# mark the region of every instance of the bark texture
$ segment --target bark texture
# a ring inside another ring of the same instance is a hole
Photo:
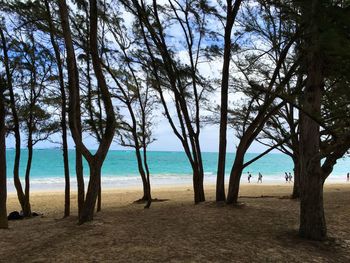
[[[0,80],[0,136],[0,228],[8,228],[7,211],[6,203],[7,199],[7,188],[6,167],[6,144],[5,146],[6,139],[5,116],[5,111],[3,95],[5,84],[3,80]]]
[[[22,210],[26,215],[31,213],[30,209],[30,205],[26,204],[25,194],[20,180],[19,173],[20,166],[21,148],[21,139],[19,119],[17,110],[16,105],[16,101],[13,87],[12,82],[12,76],[9,62],[8,49],[3,29],[0,26],[0,33],[1,39],[4,58],[4,64],[6,75],[6,82],[10,97],[10,106],[13,119],[13,129],[15,140],[15,155],[13,171],[14,186],[15,186],[18,199],[21,206]]]
[[[50,31],[50,38],[51,44],[54,50],[55,58],[58,70],[59,83],[61,99],[61,119],[62,141],[62,150],[64,167],[65,185],[65,198],[64,213],[64,217],[68,217],[70,214],[70,184],[69,161],[68,154],[67,131],[67,120],[66,122],[67,110],[66,111],[67,104],[66,93],[65,89],[63,67],[61,57],[61,53],[54,34],[56,30],[53,24],[50,6],[48,0],[45,0],[45,6],[47,14],[47,18]]]
[[[164,31],[159,14],[158,4],[155,0],[147,7],[142,3],[133,0],[132,3],[135,9],[123,0],[124,5],[135,14],[139,20],[141,28],[141,32],[150,60],[152,68],[152,73],[155,80],[155,88],[158,92],[165,114],[174,133],[181,143],[192,168],[193,176],[194,202],[199,203],[205,201],[205,197],[203,185],[204,174],[200,143],[199,144],[200,128],[200,117],[199,113],[200,95],[196,78],[196,73],[199,53],[194,54],[193,47],[194,35],[189,24],[185,27],[181,27],[187,37],[186,40],[189,44],[187,47],[189,55],[190,67],[189,73],[191,80],[190,84],[192,88],[193,97],[194,111],[189,110],[188,96],[185,91],[181,77],[181,72],[173,59],[170,47],[166,41]],[[167,75],[169,90],[174,98],[175,118],[170,112],[169,105],[164,96],[161,73]],[[164,73],[159,72],[159,62],[164,69]],[[152,10],[152,20],[148,14],[148,8]],[[176,14],[174,20],[183,22]],[[176,13],[176,8],[170,3],[172,10]],[[158,53],[159,57],[155,57],[154,53]]]
[[[294,199],[298,199],[300,196],[300,163],[297,157],[295,157],[294,159],[293,157],[294,167],[294,181],[292,194],[291,198]]]
[[[231,55],[231,34],[232,30],[235,20],[237,14],[242,0],[237,0],[233,5],[231,0],[227,0],[227,13],[225,30],[224,41],[224,48],[223,65],[221,87],[220,121],[219,140],[218,167],[217,171],[216,192],[216,201],[225,201],[225,167],[226,157],[227,135],[228,96],[229,82],[229,75]]]
[[[226,204],[233,204],[237,203],[240,184],[240,181],[243,169],[244,161],[244,157],[246,150],[248,147],[242,143],[239,144],[240,148],[237,149],[235,158],[234,163],[231,170],[230,175],[229,188],[226,202],[228,203]]]
[[[321,5],[321,1],[317,0],[313,0],[304,5],[303,15],[306,31],[304,42],[305,48],[307,75],[306,85],[301,102],[304,112],[311,113],[313,118],[303,112],[300,113],[300,187],[300,221],[299,234],[306,239],[321,240],[326,237],[327,231],[323,205],[323,193],[324,175],[321,168],[320,147],[320,125],[314,119],[320,119],[321,113],[321,99],[324,82],[323,69],[323,63],[320,46],[320,40],[319,38],[320,30],[317,19]]]
[[[66,46],[67,56],[67,62],[69,82],[70,107],[69,116],[69,120],[72,136],[76,145],[77,153],[77,157],[83,155],[89,164],[90,172],[90,178],[85,200],[80,204],[79,223],[82,224],[93,219],[94,212],[96,203],[101,181],[101,168],[113,139],[116,126],[115,116],[111,98],[101,66],[98,49],[98,17],[97,0],[89,0],[90,14],[90,50],[93,68],[103,103],[106,117],[106,126],[98,148],[93,156],[82,141],[81,130],[80,112],[79,77],[75,52],[73,44],[72,35],[69,23],[69,17],[67,4],[65,0],[59,0],[59,9],[63,34]],[[78,185],[83,183],[83,178],[81,177]]]

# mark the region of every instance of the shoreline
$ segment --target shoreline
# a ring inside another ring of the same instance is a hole
[[[139,175],[130,174],[122,176],[114,175],[102,175],[102,190],[116,190],[125,191],[142,189],[142,181]],[[192,174],[175,174],[166,173],[164,174],[153,174],[151,177],[151,189],[182,187],[187,187],[192,188]],[[63,192],[65,188],[64,176],[48,177],[44,177],[32,176],[30,182],[30,193],[53,192]],[[263,181],[262,185],[293,185],[294,181],[286,183],[284,175],[280,174],[263,174]],[[332,174],[325,180],[325,185],[332,184],[346,184],[350,182],[346,181],[346,175]],[[216,185],[216,174],[212,173],[205,173],[204,180],[204,187]],[[240,185],[261,185],[261,183],[257,183],[257,176],[254,174],[250,184],[248,182],[246,173],[244,173],[241,178]],[[7,191],[9,195],[16,194],[16,191],[12,177],[8,175],[7,182]],[[71,176],[70,183],[71,192],[77,191],[77,184],[75,176]],[[84,176],[85,185],[88,185],[89,177]],[[225,179],[227,184],[229,179],[229,174],[226,174]],[[20,178],[23,186],[24,183],[24,179]]]

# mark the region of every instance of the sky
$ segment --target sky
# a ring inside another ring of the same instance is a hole
[[[163,117],[158,119],[154,127],[153,133],[156,140],[149,146],[149,150],[154,151],[183,151],[182,145],[178,139],[174,134],[167,120]],[[207,152],[218,152],[219,132],[219,126],[209,125],[202,128],[200,138],[202,151]],[[217,59],[208,63],[204,63],[200,64],[199,69],[200,73],[204,76],[220,79],[221,75],[222,62],[221,58],[217,58]],[[60,147],[61,136],[59,133],[51,137],[51,141],[40,142],[34,147],[39,148],[47,148]],[[227,139],[228,144],[227,149],[228,152],[235,152],[238,140],[234,135],[234,131],[229,129]],[[173,27],[171,34],[174,42],[173,45],[180,47],[183,32],[178,27],[175,31]],[[87,134],[84,134],[84,142],[89,149],[95,149],[99,147],[95,139]],[[248,152],[257,153],[264,151],[267,148],[256,142],[249,148]],[[183,63],[190,62],[186,51],[181,51],[181,47],[178,51],[178,56]],[[111,146],[111,150],[125,150],[126,148],[119,145],[118,142],[113,142]],[[124,13],[126,26],[132,26],[132,17],[131,17]],[[217,92],[211,95],[211,101],[220,101],[220,95],[218,90]],[[7,140],[7,147],[14,147],[14,138],[10,135]],[[241,98],[238,94],[231,95],[230,100],[236,100]],[[74,143],[71,137],[69,140],[69,148],[74,148]],[[158,117],[162,115],[162,109],[160,106],[157,113]],[[23,149],[26,145],[25,141],[21,141]],[[24,133],[21,139],[25,140]]]
[[[183,151],[182,145],[171,129],[170,125],[165,120],[155,126],[154,132],[154,136],[157,140],[149,146],[149,151]],[[200,137],[202,152],[218,152],[219,130],[219,126],[207,126],[203,128]],[[49,148],[60,147],[60,134],[57,134],[51,137],[51,142],[46,141],[37,143],[34,148]],[[227,150],[229,152],[235,152],[236,146],[238,144],[239,140],[235,138],[233,130],[229,130],[227,139],[228,143]],[[98,146],[95,139],[85,133],[84,138],[84,142],[89,149],[96,149]],[[259,153],[265,150],[267,148],[256,142],[250,147],[248,152],[253,153]],[[132,148],[121,147],[117,142],[113,142],[110,149],[113,150],[127,150]],[[13,136],[9,136],[7,139],[7,148],[14,148],[15,144]],[[74,146],[73,140],[70,136],[69,141],[69,148],[73,150]],[[22,147],[25,148],[25,141],[22,140]],[[23,134],[21,138],[25,140],[25,135]]]

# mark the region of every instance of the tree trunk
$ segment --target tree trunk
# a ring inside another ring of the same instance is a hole
[[[141,199],[139,200],[146,201],[147,201],[149,196],[148,189],[148,184],[145,171],[143,167],[141,154],[138,143],[137,142],[138,138],[137,136],[136,129],[133,133],[134,138],[137,145],[136,146],[135,151],[138,167],[139,172],[142,180],[143,186],[143,195]]]
[[[7,87],[9,91],[10,97],[10,105],[11,111],[13,118],[13,122],[14,128],[13,126],[15,141],[15,158],[14,162],[13,173],[14,185],[16,189],[18,199],[21,205],[22,211],[24,211],[25,205],[25,196],[20,179],[19,174],[20,161],[21,149],[21,137],[20,133],[19,120],[17,112],[16,103],[12,82],[12,77],[10,69],[8,53],[5,36],[3,31],[0,26],[0,33],[4,58],[4,63],[6,74],[7,83]]]
[[[53,25],[52,20],[51,12],[48,0],[44,0],[47,13],[48,21],[50,32],[50,41],[55,53],[55,57],[58,69],[59,80],[61,97],[61,118],[62,140],[62,146],[64,167],[65,181],[65,200],[64,217],[68,217],[70,214],[70,185],[69,162],[68,151],[67,134],[67,122],[66,117],[67,113],[66,109],[67,105],[66,100],[66,94],[64,80],[63,68],[61,60],[60,50],[57,43],[55,39],[55,34],[54,36],[55,29]]]
[[[3,96],[3,89],[5,85],[1,85],[4,83],[1,83],[0,92],[0,165],[0,220],[0,228],[4,229],[8,228],[7,211],[6,203],[7,199],[7,187],[6,166],[6,139],[5,116],[5,112]]]
[[[201,202],[205,202],[204,181],[204,172],[201,148],[200,149],[199,133],[198,133],[194,135],[193,143],[192,144],[192,148],[194,163],[194,181],[196,185],[194,189],[195,199],[195,203],[197,204]]]
[[[313,119],[303,112],[300,112],[300,162],[301,166],[300,181],[300,223],[299,232],[300,236],[310,239],[319,240],[326,238],[327,232],[323,206],[323,191],[324,177],[321,169],[320,150],[320,125]],[[303,13],[306,29],[304,42],[306,54],[305,58],[307,71],[307,75],[306,86],[301,100],[302,110],[311,114],[314,118],[319,119],[321,115],[321,100],[324,76],[323,75],[323,65],[322,54],[320,45],[318,19],[317,17],[320,12],[321,2],[317,0],[312,0],[306,4]]]
[[[319,124],[305,114],[300,112],[300,155],[301,159],[300,182],[300,223],[299,232],[300,236],[310,239],[319,240],[326,239],[327,231],[323,205],[323,190],[324,178],[321,170],[319,142],[320,138],[319,128]],[[320,112],[320,87],[307,85],[305,92],[304,110],[315,113]],[[312,75],[308,75],[308,79],[309,84],[314,82]],[[309,111],[311,107],[314,111]]]
[[[102,207],[101,208],[102,204],[102,194],[101,183],[101,179],[98,187],[98,191],[97,204],[97,210],[95,211],[100,212]]]
[[[85,190],[83,172],[83,164],[82,155],[76,148],[76,171],[77,185],[78,199],[77,197],[78,205],[78,215],[80,218],[83,207],[85,196]]]
[[[29,130],[28,141],[28,156],[26,168],[25,177],[25,203],[23,209],[23,216],[26,217],[31,217],[31,213],[30,196],[30,173],[32,164],[33,152],[32,135],[30,131]]]
[[[86,222],[94,220],[93,219],[93,218],[95,207],[96,202],[98,194],[101,177],[101,169],[102,163],[94,161],[93,162],[89,163],[90,173],[90,178],[85,201],[82,209],[81,214],[79,217],[79,224],[82,224]]]
[[[141,175],[143,187],[143,195],[141,199],[139,200],[146,201],[148,200],[148,184],[146,178]]]
[[[243,169],[243,160],[244,154],[240,155],[237,151],[234,164],[231,170],[230,177],[228,193],[226,203],[229,204],[236,204],[238,200],[238,197],[240,185],[240,181]]]
[[[232,4],[232,0],[228,0],[227,3],[227,13],[224,40],[224,49],[223,64],[222,77],[221,88],[220,121],[219,142],[218,165],[217,175],[216,190],[216,202],[225,201],[225,164],[226,158],[227,136],[227,123],[228,101],[229,75],[231,55],[231,34],[235,19],[239,9],[242,0],[236,0],[233,7]]]
[[[294,179],[293,190],[291,198],[294,199],[298,199],[300,196],[300,164],[298,158],[293,158],[294,166]]]
[[[226,25],[225,34],[224,40],[225,39],[223,70],[222,73],[221,94],[220,115],[219,145],[218,160],[217,176],[216,187],[216,202],[225,201],[225,164],[226,158],[227,136],[227,122],[228,100],[229,74],[229,70],[231,54],[231,32],[233,23],[230,28],[227,21]],[[227,5],[227,19],[229,20],[230,11],[231,7]]]
[[[226,202],[228,203],[226,204],[233,204],[237,203],[241,177],[244,166],[244,156],[248,147],[242,138],[236,152],[234,163],[232,167],[230,175],[229,188]]]
[[[148,175],[147,186],[145,194],[145,199],[147,202],[144,208],[150,208],[152,202],[151,189],[149,178],[149,177]]]
[[[30,131],[29,130],[28,141],[28,156],[26,169],[25,178],[25,187],[24,191],[25,195],[25,201],[23,209],[23,216],[26,217],[31,217],[32,215],[32,213],[30,205],[30,172],[32,168],[33,154],[33,148],[32,135]]]
[[[64,217],[66,217],[70,216],[70,182],[69,163],[68,152],[67,137],[66,130],[62,134],[63,144],[62,142],[63,152],[64,169],[65,177],[65,196],[64,213]],[[62,125],[62,129],[66,129],[66,127],[63,127]]]
[[[204,187],[203,182],[204,176],[203,171],[199,171],[201,170],[195,168],[193,172],[193,182],[194,194],[194,198],[195,204],[206,201],[205,200]]]
[[[309,239],[318,240],[322,240],[326,238],[327,232],[323,203],[323,185],[324,181],[320,179],[322,174],[319,174],[315,171],[311,172],[304,176],[303,175],[300,203],[300,223],[299,232],[300,236]]]
[[[145,208],[150,208],[152,201],[151,189],[150,178],[150,173],[147,160],[147,151],[145,137],[145,132],[143,127],[143,158],[144,166],[146,171],[147,187],[147,193],[146,191],[147,197],[147,202]],[[145,119],[143,119],[143,123],[145,123]],[[143,115],[144,117],[144,113],[143,111]]]
[[[93,67],[105,109],[106,119],[106,127],[99,146],[94,155],[88,150],[82,139],[81,128],[80,97],[79,72],[77,66],[75,53],[69,21],[69,11],[65,0],[58,1],[62,30],[66,46],[69,87],[70,103],[69,119],[71,134],[76,145],[77,157],[77,166],[78,188],[79,224],[92,220],[98,194],[101,178],[101,168],[113,139],[116,126],[116,121],[113,104],[103,72],[101,67],[101,63],[98,50],[98,9],[96,0],[90,0],[90,44]],[[84,200],[83,180],[82,173],[82,153],[89,164],[90,172],[90,179],[86,196],[85,201]]]

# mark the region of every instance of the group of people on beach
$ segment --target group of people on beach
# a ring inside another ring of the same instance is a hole
[[[292,174],[289,172],[289,175],[286,171],[285,173],[285,177],[286,183],[291,183],[293,178]]]
[[[290,171],[289,173],[285,172],[285,173],[285,179],[286,183],[290,183],[294,181],[292,181],[293,177]],[[257,183],[262,183],[262,177],[263,177],[261,173],[259,171],[258,175],[258,179]],[[249,171],[248,174],[248,183],[251,183],[251,179],[254,177],[252,175]],[[350,180],[350,173],[347,173],[346,179],[347,177],[347,182],[349,182]]]
[[[258,175],[258,179],[257,183],[262,183],[262,179],[263,177],[261,173],[259,171]],[[253,177],[251,173],[249,171],[248,173],[248,183],[252,182],[251,181],[252,176]]]

